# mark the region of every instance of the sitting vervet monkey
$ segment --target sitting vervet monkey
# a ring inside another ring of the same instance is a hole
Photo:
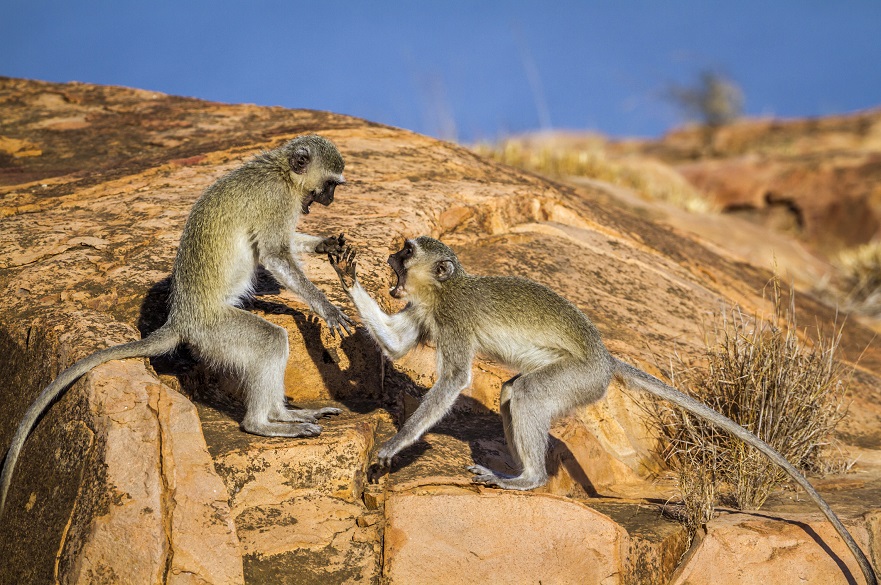
[[[199,358],[211,365],[230,369],[240,377],[246,411],[241,426],[244,431],[258,435],[292,437],[317,436],[321,430],[316,419],[341,412],[335,408],[304,410],[286,408],[284,378],[289,349],[286,330],[237,307],[251,292],[258,262],[268,269],[280,283],[300,296],[327,324],[333,333],[350,332],[351,322],[305,275],[296,258],[299,252],[327,253],[340,250],[344,237],[316,237],[295,232],[300,214],[308,214],[313,201],[327,206],[333,201],[335,187],[344,184],[344,160],[335,146],[322,136],[310,135],[295,138],[275,149],[258,155],[215,181],[196,201],[185,224],[171,276],[170,308],[167,323],[144,339],[104,349],[82,359],[63,371],[39,396],[25,414],[12,439],[0,477],[0,511],[1,515],[16,461],[25,440],[41,413],[70,385],[89,370],[107,361],[135,357],[152,357],[170,352],[185,342]]]
[[[420,342],[432,342],[437,348],[437,380],[395,436],[378,449],[378,464],[389,468],[395,455],[415,442],[451,408],[460,392],[470,385],[472,362],[478,352],[520,373],[501,386],[500,412],[507,444],[520,475],[511,478],[476,464],[470,467],[475,482],[508,489],[529,490],[547,482],[545,458],[551,421],[577,407],[601,400],[613,377],[669,401],[717,425],[764,453],[801,485],[839,532],[856,558],[869,584],[876,584],[875,574],[867,559],[833,511],[801,473],[770,446],[736,423],[656,378],[610,355],[594,325],[578,308],[548,288],[524,278],[468,275],[451,249],[439,241],[425,236],[406,241],[404,248],[387,258],[398,280],[390,292],[391,296],[409,301],[404,309],[393,315],[386,314],[357,281],[355,253],[350,249],[329,256],[342,284],[353,301],[367,330],[389,359],[398,359]]]

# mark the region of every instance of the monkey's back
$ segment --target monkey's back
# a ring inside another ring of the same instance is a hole
[[[528,371],[558,358],[573,357],[584,359],[607,359],[608,354],[602,342],[599,332],[586,315],[570,302],[546,286],[524,278],[504,276],[475,276],[467,275],[456,280],[449,289],[444,302],[436,308],[438,327],[462,327],[455,334],[461,337],[471,337],[482,353],[486,353],[521,371]]]
[[[194,319],[209,319],[249,292],[258,260],[256,235],[266,231],[265,223],[272,221],[283,225],[297,219],[296,210],[287,196],[288,187],[264,160],[255,159],[221,177],[206,189],[193,206],[184,227],[172,275],[171,317],[177,317],[185,313],[192,314]],[[264,210],[258,215],[254,210]]]

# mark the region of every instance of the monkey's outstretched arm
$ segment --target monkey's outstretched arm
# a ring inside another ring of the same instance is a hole
[[[325,239],[324,237],[299,233],[295,233],[291,238],[291,247],[294,253],[314,253],[317,247],[323,243]]]
[[[386,313],[357,281],[354,286],[348,291],[365,326],[373,338],[388,357],[394,360],[402,357],[406,354],[418,343],[420,336],[419,328],[406,309],[393,315]]]
[[[357,278],[356,252],[351,248],[347,248],[340,253],[327,255],[337,274],[344,289],[352,299],[361,318],[370,335],[377,343],[385,355],[394,360],[402,357],[416,345],[420,338],[420,329],[406,308],[392,316],[386,313],[361,285]]]
[[[332,333],[342,335],[343,329],[348,334],[352,333],[352,320],[328,300],[324,294],[308,279],[290,252],[287,250],[277,254],[261,254],[261,263],[287,288],[301,297],[309,306],[315,312],[325,320]]]
[[[338,236],[325,237],[299,233],[294,233],[291,239],[291,248],[296,253],[317,253],[321,254],[330,253],[338,253],[345,247],[346,241],[345,237],[342,233]]]
[[[393,457],[399,452],[414,443],[449,411],[461,391],[469,387],[471,383],[471,363],[474,357],[473,352],[467,354],[460,352],[452,353],[438,347],[438,377],[436,382],[423,398],[421,404],[407,420],[396,435],[380,448],[377,455],[378,462],[385,467],[390,467]]]

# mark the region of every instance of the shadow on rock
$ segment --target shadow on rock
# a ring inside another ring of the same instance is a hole
[[[332,399],[341,403],[352,412],[365,413],[378,408],[378,390],[380,383],[379,364],[381,358],[370,340],[360,331],[341,340],[338,347],[325,345],[321,336],[323,321],[318,318],[293,309],[284,304],[260,299],[260,295],[279,294],[280,287],[273,277],[261,267],[255,281],[255,297],[244,302],[242,308],[246,310],[255,310],[267,314],[286,315],[292,317],[303,338],[306,349]],[[241,400],[241,384],[234,372],[203,364],[187,344],[183,342],[174,352],[149,359],[157,374],[172,376],[177,380],[180,390],[192,399],[207,404],[240,423],[244,415],[244,406]],[[164,324],[168,316],[171,277],[158,281],[148,292],[142,303],[137,325],[142,337],[146,337]],[[340,353],[345,355],[350,366],[343,370],[340,366]]]
[[[460,395],[451,411],[429,430],[429,434],[444,435],[468,445],[472,461],[493,470],[501,475],[516,475],[520,471],[515,467],[504,437],[504,430],[499,414],[470,396]],[[385,374],[384,383],[385,394],[383,402],[394,417],[398,430],[409,414],[407,404],[420,400],[430,389],[416,383],[404,373],[388,367]],[[565,471],[576,485],[576,490],[590,497],[600,496],[584,470],[566,444],[549,434],[546,467],[548,476],[553,478]],[[394,473],[405,469],[429,454],[433,447],[424,438],[397,454],[393,462],[390,473]],[[377,480],[385,471],[375,463],[369,470],[368,477],[373,481]]]

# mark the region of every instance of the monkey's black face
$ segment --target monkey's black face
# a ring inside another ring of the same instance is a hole
[[[396,276],[396,281],[395,285],[390,291],[391,296],[398,299],[404,297],[407,272],[404,262],[408,259],[412,257],[414,253],[413,244],[408,240],[402,249],[396,253],[389,256],[388,263],[394,271]]]
[[[309,193],[304,199],[302,203],[302,212],[304,215],[310,213],[310,207],[313,202],[317,202],[325,206],[329,206],[333,202],[335,187],[345,182],[335,179],[328,179],[321,188]]]

